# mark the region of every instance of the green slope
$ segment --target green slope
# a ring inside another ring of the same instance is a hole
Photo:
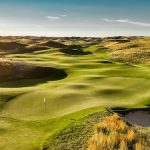
[[[0,83],[0,104],[1,108],[0,119],[0,149],[12,150],[21,149],[26,150],[26,149],[30,150],[39,149],[41,142],[48,136],[69,124],[72,118],[75,119],[81,118],[90,113],[98,111],[90,107],[98,107],[102,108],[111,107],[147,107],[150,103],[150,66],[147,64],[132,64],[129,62],[119,62],[109,57],[110,51],[106,48],[104,48],[102,43],[98,43],[83,49],[83,51],[89,51],[93,54],[85,55],[67,55],[63,53],[57,48],[51,48],[30,53],[16,54],[12,54],[5,56],[8,58],[15,59],[16,61],[20,61],[62,69],[64,69],[68,76],[61,80],[51,81],[46,78],[41,79],[12,81]],[[45,110],[44,98],[46,98],[46,113]],[[66,115],[71,117],[66,120]],[[84,109],[88,109],[84,114]],[[74,113],[74,115],[69,115],[70,113]],[[83,113],[75,113],[79,111]]]

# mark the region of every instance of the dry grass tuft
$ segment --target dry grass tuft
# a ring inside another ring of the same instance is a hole
[[[94,135],[89,139],[88,144],[88,150],[145,150],[144,147],[144,137],[143,137],[137,133],[136,129],[134,127],[127,125],[127,123],[120,118],[117,114],[114,114],[114,115],[106,117],[103,121],[95,125],[94,130]]]
[[[111,59],[119,61],[127,62],[140,63],[150,63],[150,38],[134,37],[135,38],[130,39],[132,38],[122,39],[122,41],[124,40],[127,41],[127,40],[130,42],[124,42],[120,42],[120,38],[119,40],[115,40],[114,38],[108,40],[108,39],[103,41],[103,43],[104,47],[105,47],[112,50],[110,54]]]

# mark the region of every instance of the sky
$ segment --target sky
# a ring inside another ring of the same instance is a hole
[[[0,0],[0,35],[4,36],[11,35],[21,35],[42,36],[68,36],[95,37],[118,36],[150,36],[150,0]]]

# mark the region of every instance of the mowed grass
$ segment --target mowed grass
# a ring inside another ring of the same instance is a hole
[[[137,107],[147,107],[150,103],[150,79],[150,69],[149,65],[143,64],[133,64],[122,62],[117,62],[111,60],[108,55],[109,51],[105,50],[98,45],[96,45],[83,49],[86,51],[90,51],[93,53],[89,55],[80,55],[76,56],[66,55],[60,52],[59,49],[53,49],[37,51],[32,53],[7,55],[7,57],[19,61],[24,61],[30,63],[65,69],[65,70],[68,75],[64,80],[51,81],[47,79],[25,80],[0,83],[0,92],[2,104],[1,103],[0,136],[0,149],[9,150],[17,150],[15,149],[29,150],[40,149],[40,145],[45,138],[66,126],[72,122],[72,117],[74,120],[99,110],[97,109],[92,109],[98,106],[103,110],[108,107],[126,107],[130,108]],[[44,97],[46,100],[46,112],[45,110]]]
[[[96,112],[102,112],[106,109],[99,107],[94,107],[96,108],[91,108],[80,111],[66,115],[62,117],[58,117],[53,119],[47,119],[35,121],[25,121],[12,118],[8,117],[0,117],[0,149],[9,150],[19,150],[17,149],[26,150],[40,150],[42,147],[42,145],[45,140],[46,139],[53,134],[64,128],[70,124],[77,121],[82,118],[89,115],[90,114],[92,114]]]

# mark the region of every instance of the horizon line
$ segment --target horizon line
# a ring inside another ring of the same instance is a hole
[[[73,37],[77,38],[75,37],[80,38],[99,38],[114,37],[150,37],[150,35],[116,35],[108,36],[110,35],[106,36],[74,36],[76,35],[68,36],[54,36],[40,35],[0,35],[0,37],[47,37],[52,38],[53,37],[60,38],[64,38],[69,37],[69,38]]]

